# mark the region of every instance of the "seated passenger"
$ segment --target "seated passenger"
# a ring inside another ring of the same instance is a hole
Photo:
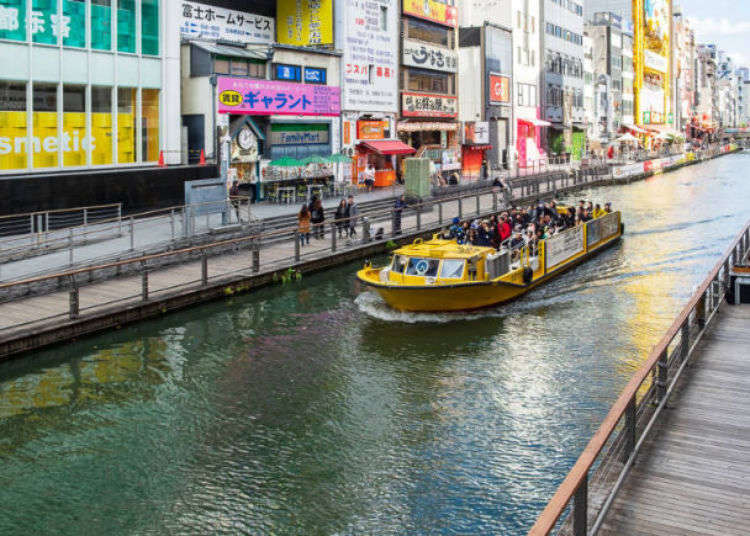
[[[596,204],[593,212],[593,216],[594,218],[598,218],[606,214],[607,213],[603,210],[599,204]]]

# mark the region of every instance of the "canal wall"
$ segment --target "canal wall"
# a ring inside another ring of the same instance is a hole
[[[0,340],[0,359],[5,359],[39,348],[120,327],[124,325],[156,317],[191,306],[255,290],[261,287],[287,280],[291,276],[313,273],[356,260],[383,254],[399,244],[411,243],[415,238],[428,238],[441,229],[454,216],[477,218],[487,217],[503,209],[494,193],[492,205],[480,207],[480,194],[470,195],[464,199],[467,203],[476,197],[476,212],[466,213],[463,209],[461,200],[457,200],[457,211],[443,213],[443,206],[451,208],[450,201],[430,201],[428,205],[438,205],[442,216],[433,222],[416,211],[416,226],[412,228],[404,226],[404,233],[396,237],[388,237],[342,248],[322,251],[299,260],[284,258],[269,263],[261,270],[256,263],[256,256],[260,254],[249,238],[244,242],[245,252],[252,256],[252,268],[238,270],[224,277],[208,279],[208,263],[204,259],[203,279],[180,286],[176,284],[163,292],[149,292],[149,271],[145,267],[142,274],[131,275],[130,278],[139,278],[143,284],[141,300],[132,296],[108,301],[83,313],[79,312],[79,289],[59,291],[48,299],[50,309],[62,306],[61,301],[68,302],[70,314],[56,315],[40,322],[27,322],[14,329],[6,329]],[[521,187],[521,195],[513,198],[515,205],[595,186],[635,181],[702,161],[684,158],[665,165],[661,163],[618,176],[613,173],[583,177],[557,175],[527,180]],[[17,301],[0,305],[0,317],[4,314],[13,315]],[[193,258],[201,248],[193,248],[172,254]],[[118,278],[98,285],[112,284],[112,293],[117,292]],[[715,158],[735,151],[726,151],[710,157]],[[224,249],[237,251],[241,247],[236,245]],[[228,242],[217,247],[230,246]]]

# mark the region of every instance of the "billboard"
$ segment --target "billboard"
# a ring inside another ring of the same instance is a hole
[[[668,0],[643,0],[644,4],[643,10],[644,38],[644,50],[651,52],[666,59],[669,54],[670,26],[670,8]],[[664,64],[666,67],[666,60]]]
[[[277,0],[277,41],[282,44],[298,46],[311,46],[328,45],[333,43],[333,0]]]
[[[342,102],[343,109],[361,112],[398,112],[399,29],[398,12],[398,0],[340,0],[336,3],[337,21],[342,21],[337,28],[337,47],[343,50],[342,68],[343,72]]]
[[[458,113],[457,108],[457,97],[408,92],[402,92],[402,115],[406,117],[437,117],[452,118],[457,117]]]
[[[635,103],[634,120],[641,125],[670,123],[669,119],[672,115],[672,106],[670,94],[671,26],[672,0],[633,0],[634,26],[634,37],[633,41],[635,77],[634,83]]]
[[[435,46],[410,39],[404,38],[402,48],[402,58],[403,64],[412,67],[423,68],[453,73],[457,72],[458,60],[458,54],[452,50],[444,47]]]
[[[207,39],[243,43],[260,43],[269,44],[274,42],[275,30],[274,18],[187,1],[182,1],[179,21],[181,37],[186,40],[195,39]]]
[[[448,26],[453,27],[457,27],[457,13],[456,8],[436,0],[403,0],[403,13]]]
[[[340,92],[339,87],[253,79],[226,77],[218,77],[217,85],[218,97],[218,113],[254,115],[313,115],[336,116],[340,115]]]
[[[508,104],[510,101],[510,82],[509,77],[491,73],[489,76],[489,100],[491,104]]]

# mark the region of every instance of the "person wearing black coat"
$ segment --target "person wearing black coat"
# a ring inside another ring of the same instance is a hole
[[[396,235],[401,234],[401,225],[402,213],[405,207],[407,206],[404,195],[402,195],[398,198],[397,198],[394,204],[393,221],[393,234]]]
[[[316,239],[323,239],[325,236],[325,231],[324,227],[325,215],[322,201],[316,197],[311,202],[311,222],[313,225],[313,234]]]
[[[336,225],[338,232],[339,238],[346,237],[348,236],[348,230],[349,207],[345,199],[342,199],[340,203],[337,208],[335,215]]]

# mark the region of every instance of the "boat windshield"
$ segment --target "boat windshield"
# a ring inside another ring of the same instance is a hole
[[[461,279],[463,276],[465,261],[461,259],[444,259],[441,267],[440,277],[446,279]]]
[[[403,273],[408,261],[408,258],[402,255],[395,255],[393,259],[391,268],[391,272],[400,274]]]
[[[406,275],[417,276],[436,277],[438,272],[439,263],[439,259],[433,259],[413,257],[409,259],[409,262],[406,271]]]

